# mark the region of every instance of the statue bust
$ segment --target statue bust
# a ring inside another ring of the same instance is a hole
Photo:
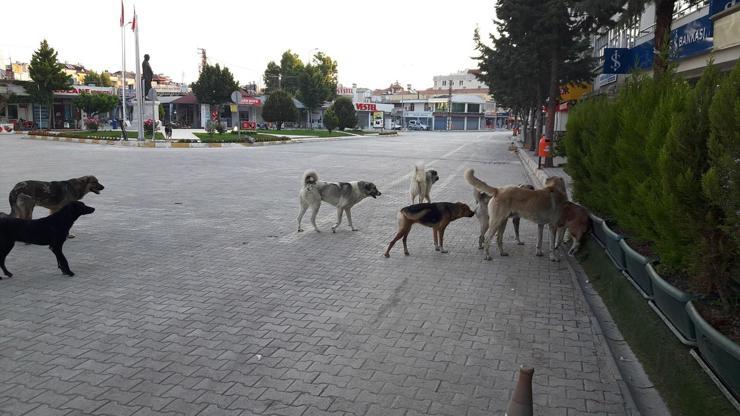
[[[144,60],[142,64],[142,71],[144,92],[143,97],[147,96],[151,88],[151,84],[153,79],[153,72],[149,63],[150,56],[147,54],[144,55]]]

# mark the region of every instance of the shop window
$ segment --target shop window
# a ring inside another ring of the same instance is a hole
[[[468,113],[479,113],[480,111],[480,104],[468,104]]]
[[[18,107],[17,105],[9,104],[7,107],[7,115],[8,119],[18,119]]]
[[[442,83],[443,86],[446,86],[446,80],[443,80]]]
[[[460,113],[465,112],[465,103],[452,103],[452,112]]]

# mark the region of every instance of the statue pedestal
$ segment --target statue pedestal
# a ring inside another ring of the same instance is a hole
[[[143,120],[145,121],[149,119],[153,120],[155,122],[155,126],[157,126],[159,121],[159,108],[160,102],[156,101],[144,100],[143,109]],[[138,105],[136,100],[132,100],[133,107],[133,111],[130,130],[137,131],[139,127],[140,120],[139,119]]]

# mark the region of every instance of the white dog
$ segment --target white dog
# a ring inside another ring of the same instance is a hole
[[[431,204],[430,195],[432,185],[439,180],[439,177],[436,170],[424,170],[424,166],[421,164],[416,164],[412,173],[410,188],[410,192],[412,204],[414,204],[417,196],[419,197],[419,203],[423,203],[425,200]]]
[[[336,232],[336,228],[340,225],[343,213],[346,213],[349,226],[354,231],[358,230],[352,225],[351,208],[365,198],[370,197],[376,198],[382,194],[373,183],[364,181],[342,182],[328,182],[320,181],[317,173],[311,169],[303,174],[303,186],[299,195],[301,208],[298,218],[298,232],[302,232],[301,221],[307,209],[312,207],[311,223],[316,231],[320,232],[315,221],[321,202],[326,201],[337,208],[337,222],[331,227],[332,232]]]

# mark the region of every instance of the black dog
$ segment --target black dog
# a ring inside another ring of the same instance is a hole
[[[62,251],[62,247],[67,238],[70,229],[79,216],[93,213],[95,209],[79,201],[75,201],[68,204],[58,211],[42,219],[32,220],[20,219],[7,216],[0,216],[0,267],[7,277],[13,276],[5,266],[5,259],[14,246],[16,241],[39,245],[48,245],[57,258],[58,266],[66,276],[74,276]]]

